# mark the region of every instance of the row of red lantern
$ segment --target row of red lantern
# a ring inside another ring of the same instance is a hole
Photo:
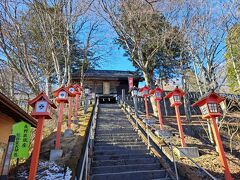
[[[30,170],[28,179],[31,180],[35,180],[38,165],[41,142],[41,140],[43,131],[44,121],[46,119],[51,119],[50,113],[50,109],[51,107],[55,109],[57,108],[55,104],[50,100],[44,92],[41,92],[37,97],[29,101],[29,105],[33,107],[33,110],[31,114],[34,118],[38,119],[38,122],[36,130],[34,145],[31,161]],[[75,116],[77,116],[78,107],[79,101],[79,95],[80,97],[82,91],[82,87],[81,86],[76,84],[77,85],[70,85],[65,88],[61,87],[53,92],[53,96],[56,97],[56,102],[59,103],[58,123],[57,130],[56,138],[55,149],[60,149],[60,142],[61,130],[63,115],[64,105],[65,103],[69,103],[68,125],[69,130],[71,128],[72,108],[72,98],[76,96],[75,109]]]
[[[192,105],[192,107],[197,106],[200,108],[202,115],[203,119],[211,119],[211,123],[214,136],[218,151],[221,162],[223,167],[226,180],[232,180],[232,179],[226,158],[222,143],[218,129],[218,127],[216,121],[216,117],[220,117],[221,113],[219,108],[219,104],[225,99],[217,94],[213,91],[203,97],[198,101]],[[175,107],[175,110],[177,119],[178,127],[180,135],[182,147],[186,147],[180,116],[179,107],[182,103],[181,100],[185,93],[180,89],[177,86],[173,91],[167,94],[164,98],[169,98],[171,107]],[[158,112],[160,125],[160,129],[163,130],[163,126],[160,106],[160,102],[162,99],[162,95],[163,91],[162,89],[158,87],[151,91],[149,87],[145,86],[145,87],[139,89],[139,91],[143,93],[142,94],[145,100],[146,116],[147,120],[149,116],[148,114],[147,99],[148,95],[154,95],[155,99],[155,101],[157,101],[158,108]]]

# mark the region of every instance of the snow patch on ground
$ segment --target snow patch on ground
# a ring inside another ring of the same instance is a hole
[[[71,177],[72,172],[69,167],[65,167],[65,168],[58,165],[54,162],[48,161],[39,161],[38,172],[37,170],[37,175],[36,179],[47,180],[70,180],[72,176]],[[26,166],[22,166],[24,167],[19,168],[18,173],[18,178],[21,179],[27,179],[28,177],[29,170]]]

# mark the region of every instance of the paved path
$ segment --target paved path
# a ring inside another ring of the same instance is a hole
[[[93,161],[91,165],[91,180],[145,180],[154,179],[169,180],[171,179],[166,172],[161,166],[157,158],[153,157],[147,149],[146,145],[142,142],[138,135],[134,130],[127,118],[123,112],[117,104],[100,104],[99,107],[100,108],[99,115],[97,121],[97,125],[94,144]]]

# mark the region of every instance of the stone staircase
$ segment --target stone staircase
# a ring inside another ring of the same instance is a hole
[[[94,143],[93,158],[91,165],[91,180],[150,180],[148,179],[170,180],[171,178],[164,169],[159,162],[158,159],[151,155],[146,146],[141,140],[138,135],[133,129],[130,123],[127,118],[123,112],[117,104],[100,104],[99,106],[100,110],[98,115],[96,131]]]

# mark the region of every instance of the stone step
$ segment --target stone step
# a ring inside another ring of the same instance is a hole
[[[146,153],[144,154],[140,153],[136,153],[132,154],[128,153],[129,154],[123,154],[107,155],[94,155],[93,158],[94,161],[107,160],[128,160],[133,159],[144,158],[148,158],[153,157],[149,154],[151,153]]]
[[[136,134],[132,129],[132,131],[128,133],[122,132],[107,133],[96,133],[96,138],[101,137],[118,137],[121,136],[119,137],[123,136],[126,137],[137,136],[137,132]]]
[[[119,139],[120,138],[116,139],[113,138],[109,139],[111,138],[107,139],[96,139],[95,138],[94,143],[114,143],[114,142],[118,143],[127,142],[125,143],[132,142],[138,142],[142,140],[138,137],[139,138],[123,139],[125,138]]]
[[[129,130],[119,129],[121,130],[117,129],[119,130],[114,129],[113,130],[99,131],[97,129],[96,134],[99,135],[106,135],[121,134],[128,134],[126,133],[131,134],[134,132],[133,129]]]
[[[165,170],[151,170],[147,171],[134,171],[130,172],[112,173],[108,173],[92,175],[92,180],[127,180],[146,180],[160,178],[166,178],[166,174],[167,175]]]
[[[145,149],[135,150],[124,149],[122,150],[104,150],[94,151],[94,155],[120,155],[127,154],[125,155],[130,154],[140,153],[144,154],[149,152],[148,151],[146,147]]]
[[[108,166],[123,165],[140,164],[151,164],[159,162],[158,159],[154,158],[149,156],[144,158],[144,157],[141,156],[141,158],[131,159],[126,159],[110,160],[105,160],[93,161],[92,164],[93,167],[100,166]]]
[[[116,146],[108,146],[102,145],[104,146],[96,146],[94,147],[94,151],[108,151],[123,150],[130,150],[128,151],[135,150],[142,150],[146,149],[146,146],[144,145],[126,145],[118,146],[120,145]]]
[[[109,166],[93,167],[92,170],[92,174],[97,174],[110,173],[114,173],[127,172],[132,171],[153,170],[158,170],[160,169],[160,165],[159,163],[156,163],[152,164],[141,164],[129,165],[125,165]]]
[[[94,144],[95,148],[97,146],[117,146],[132,145],[143,145],[145,144],[141,141],[135,141],[121,142],[117,142],[114,141],[110,142],[104,142],[100,143],[102,142],[98,143],[100,142],[95,142]]]
[[[122,136],[106,136],[104,137],[97,137],[96,136],[95,141],[104,141],[108,140],[111,141],[112,140],[116,141],[120,140],[121,142],[121,140],[130,141],[136,141],[140,139],[139,136],[126,136],[128,137]]]

